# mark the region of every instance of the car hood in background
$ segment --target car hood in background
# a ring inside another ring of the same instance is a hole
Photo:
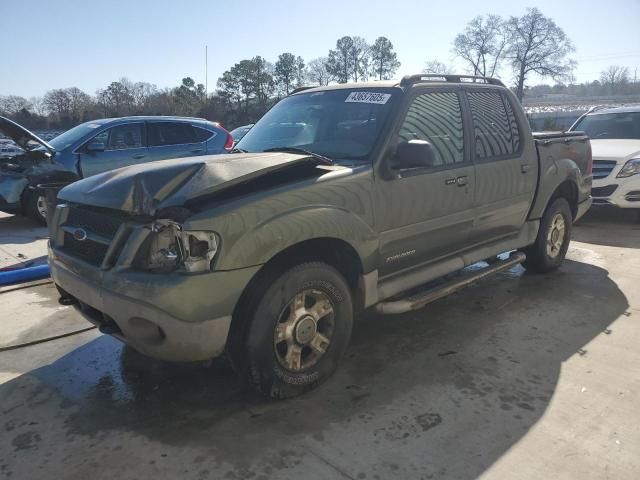
[[[48,143],[20,125],[7,118],[0,116],[0,132],[12,139],[20,147],[25,150],[29,150],[28,145],[30,141],[36,142],[42,146],[52,154],[55,154],[55,149]]]
[[[591,139],[592,157],[595,159],[608,160],[615,160],[619,163],[625,163],[628,159],[637,157],[640,158],[640,140],[624,139]]]
[[[71,184],[59,192],[58,197],[64,201],[119,210],[141,215],[153,215],[162,208],[184,205],[195,198],[220,192],[225,189],[264,175],[303,164],[318,165],[319,161],[310,156],[287,153],[248,153],[204,156],[187,159],[173,159],[135,165],[99,174]]]

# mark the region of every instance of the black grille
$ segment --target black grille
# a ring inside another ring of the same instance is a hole
[[[82,241],[76,240],[72,234],[65,232],[64,237],[64,243],[63,247],[65,251],[90,263],[97,266],[101,265],[109,246],[101,243],[95,242],[89,239],[86,239]]]
[[[606,178],[616,166],[616,161],[604,160],[593,160],[593,166],[592,170],[593,178],[596,179]]]
[[[71,226],[81,228],[85,230],[110,239],[114,237],[118,229],[124,220],[122,217],[99,212],[73,207],[69,209],[69,213],[65,224]]]
[[[617,189],[618,185],[606,185],[608,186],[600,187],[596,187],[592,188],[592,196],[595,197],[606,197],[612,195],[616,189]]]

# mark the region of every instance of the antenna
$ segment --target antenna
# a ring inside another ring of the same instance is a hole
[[[205,45],[205,105],[208,97],[208,45]]]

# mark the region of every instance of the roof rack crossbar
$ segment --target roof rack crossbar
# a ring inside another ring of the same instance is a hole
[[[289,95],[291,95],[316,87],[314,86],[302,86],[296,88],[289,93]]]
[[[444,81],[454,83],[468,82],[473,83],[484,83],[492,85],[505,86],[498,78],[469,75],[445,74],[428,74],[424,73],[422,74],[407,75],[402,78],[399,86],[406,86],[425,81],[436,81],[444,79]]]

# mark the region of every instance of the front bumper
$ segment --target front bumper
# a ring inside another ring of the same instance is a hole
[[[232,313],[241,294],[259,267],[194,275],[171,274],[163,275],[116,269],[104,271],[70,256],[49,246],[49,263],[53,280],[59,287],[79,301],[79,309],[89,321],[146,355],[169,361],[196,361],[209,359],[218,356],[224,351],[231,322]]]
[[[578,203],[576,215],[574,222],[580,219],[589,209],[592,205],[593,201],[592,197],[589,197],[589,198],[579,203]]]
[[[640,175],[634,175],[630,177],[622,178],[617,178],[615,175],[622,166],[618,166],[609,176],[603,179],[594,180],[592,191],[593,201],[594,205],[605,205],[614,206],[622,208],[636,208],[640,209]]]
[[[21,199],[24,191],[28,184],[28,179],[22,176],[0,172],[0,210],[9,213],[19,213],[21,209]]]

